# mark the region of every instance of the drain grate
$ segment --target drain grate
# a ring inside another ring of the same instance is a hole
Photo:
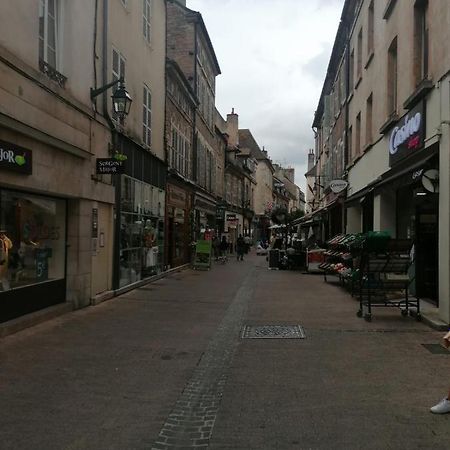
[[[439,344],[422,344],[423,347],[427,349],[430,353],[435,354],[441,354],[450,355],[450,351],[446,349]]]
[[[300,325],[273,325],[255,326],[245,325],[242,330],[241,334],[241,338],[246,339],[303,339],[307,337],[303,329]]]

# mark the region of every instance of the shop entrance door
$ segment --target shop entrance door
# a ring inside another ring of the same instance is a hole
[[[419,297],[430,299],[438,305],[438,222],[438,197],[431,194],[426,196],[417,204],[416,215],[416,234],[415,238],[416,244],[416,292]]]

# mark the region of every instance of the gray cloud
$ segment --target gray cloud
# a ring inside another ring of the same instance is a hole
[[[187,6],[202,13],[223,74],[217,78],[216,105],[224,117],[234,107],[238,114],[241,128],[249,128],[260,146],[265,146],[273,160],[296,168],[296,183],[304,189],[307,155],[308,149],[313,147],[313,134],[311,127],[314,112],[317,107],[344,0],[187,0]]]

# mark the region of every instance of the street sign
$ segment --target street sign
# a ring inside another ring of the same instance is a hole
[[[96,158],[96,175],[113,174],[123,174],[125,169],[124,162],[113,158]]]

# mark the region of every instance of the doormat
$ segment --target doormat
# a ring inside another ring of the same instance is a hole
[[[300,325],[271,325],[255,326],[245,325],[242,330],[241,335],[241,339],[305,339],[306,335],[303,329]]]
[[[423,347],[427,349],[430,353],[435,354],[439,354],[450,355],[450,351],[443,347],[439,344],[422,344]]]

